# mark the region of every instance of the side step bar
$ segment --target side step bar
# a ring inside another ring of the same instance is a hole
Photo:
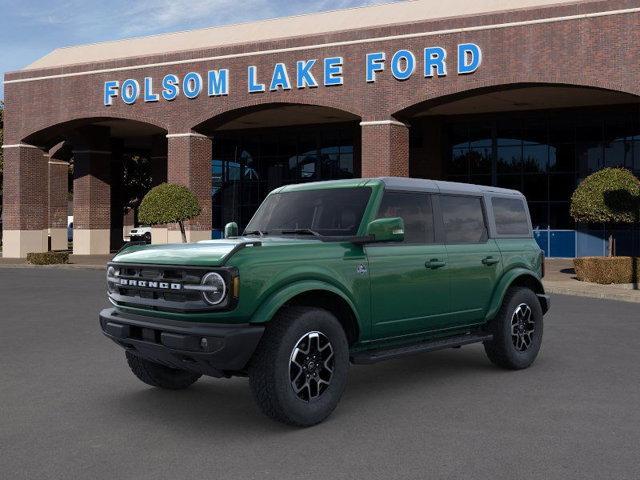
[[[352,364],[371,364],[383,361],[402,357],[414,354],[434,351],[443,349],[460,347],[460,346],[492,340],[493,336],[488,334],[469,334],[441,339],[437,339],[401,347],[391,348],[392,349],[364,351],[354,353],[350,356]]]

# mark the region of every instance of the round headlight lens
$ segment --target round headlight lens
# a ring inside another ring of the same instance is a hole
[[[217,305],[223,301],[226,295],[226,285],[224,280],[221,275],[215,272],[210,272],[203,277],[201,285],[208,288],[201,293],[206,302],[212,305]]]
[[[107,270],[107,282],[108,290],[111,294],[115,291],[114,284],[112,280],[116,275],[116,271],[114,267],[110,266]]]

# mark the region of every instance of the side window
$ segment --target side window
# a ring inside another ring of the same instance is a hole
[[[495,197],[491,199],[496,226],[496,233],[500,235],[519,235],[530,236],[529,224],[527,219],[527,215],[523,199],[516,199]]]
[[[451,244],[478,243],[482,243],[486,241],[488,237],[487,230],[484,218],[481,197],[442,195],[440,201],[445,233],[446,243]]]
[[[378,213],[377,218],[385,218],[400,217],[403,219],[405,228],[405,238],[404,243],[422,244],[429,243],[434,243],[434,222],[431,198],[430,194],[418,193],[386,191],[382,200]]]

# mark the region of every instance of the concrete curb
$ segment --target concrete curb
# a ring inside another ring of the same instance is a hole
[[[577,296],[600,299],[614,300],[632,303],[640,303],[640,291],[611,291],[611,288],[617,288],[603,285],[594,285],[590,284],[584,285],[564,285],[565,282],[544,282],[544,288],[547,293],[567,295]]]

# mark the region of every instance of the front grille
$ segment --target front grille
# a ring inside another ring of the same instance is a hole
[[[233,269],[206,269],[199,267],[189,267],[137,265],[110,263],[108,267],[108,287],[110,299],[119,306],[129,306],[154,310],[183,312],[204,311],[228,307],[233,299],[226,299],[219,305],[214,308],[203,300],[201,292],[190,288],[199,286],[204,275],[212,270],[220,273],[228,285],[234,273]]]

